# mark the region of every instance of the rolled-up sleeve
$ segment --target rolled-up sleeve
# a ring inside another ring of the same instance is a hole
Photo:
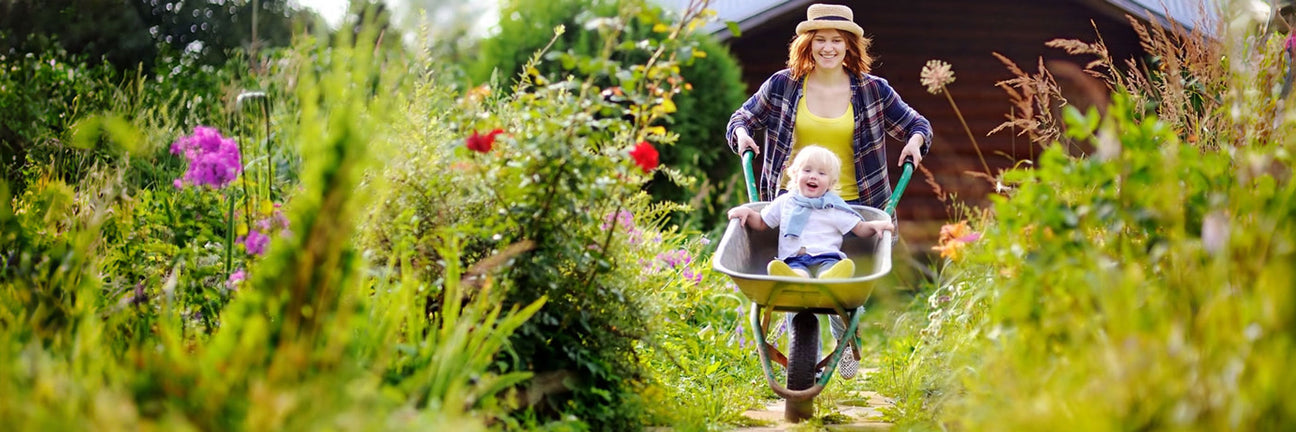
[[[771,103],[770,97],[773,78],[769,78],[763,83],[756,93],[751,96],[739,109],[734,112],[729,121],[726,131],[726,139],[731,150],[736,153],[739,151],[735,131],[740,127],[745,128],[749,135],[754,134],[754,129],[765,129],[765,118],[770,109]]]
[[[925,156],[930,149],[932,142],[932,130],[930,122],[923,116],[904,102],[889,84],[884,79],[879,79],[878,95],[883,107],[883,116],[887,125],[888,134],[901,142],[905,142],[914,134],[921,135],[924,139],[920,152]]]

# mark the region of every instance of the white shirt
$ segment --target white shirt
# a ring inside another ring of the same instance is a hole
[[[857,214],[833,208],[812,210],[800,238],[786,236],[786,222],[790,219],[792,211],[797,205],[791,198],[793,193],[786,193],[779,196],[762,210],[761,215],[766,225],[779,228],[779,243],[778,258],[782,259],[796,255],[803,246],[809,255],[835,254],[843,258],[847,257],[840,250],[844,235],[853,229],[861,219]]]

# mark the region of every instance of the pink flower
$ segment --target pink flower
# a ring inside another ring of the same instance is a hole
[[[679,250],[663,252],[658,254],[656,258],[666,264],[671,268],[676,268],[691,263],[691,257],[686,249],[680,249]]]
[[[691,268],[685,267],[682,272],[682,276],[687,280],[691,281],[695,285],[700,284],[704,274],[700,271],[695,271]]]
[[[232,139],[223,137],[215,128],[204,126],[196,126],[192,135],[183,136],[173,143],[170,150],[172,154],[183,155],[189,163],[188,169],[183,177],[173,182],[178,188],[186,184],[210,186],[214,188],[222,188],[234,180],[243,170],[237,143]]]
[[[226,283],[226,287],[231,290],[236,290],[240,282],[244,281],[246,278],[246,273],[244,269],[239,269],[230,275]]]
[[[645,174],[658,167],[659,163],[659,155],[656,149],[649,143],[645,141],[641,141],[629,154],[634,160],[635,164],[639,166]]]

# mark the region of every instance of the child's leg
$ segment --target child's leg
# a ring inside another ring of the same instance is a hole
[[[847,279],[854,276],[855,268],[854,262],[849,257],[833,263],[826,263],[821,266],[818,276],[819,279]]]

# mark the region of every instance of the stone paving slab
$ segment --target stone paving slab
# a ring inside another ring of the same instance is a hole
[[[846,432],[853,431],[890,431],[892,424],[882,421],[883,415],[879,409],[893,405],[886,398],[872,391],[861,389],[856,386],[843,397],[837,398],[837,411],[843,416],[851,420],[847,423],[823,425],[826,430]],[[735,429],[742,432],[781,432],[795,429],[796,425],[784,421],[784,400],[771,400],[764,409],[745,411],[744,416],[766,425]],[[869,374],[873,373],[877,369],[862,369],[860,376],[855,379],[863,380]],[[828,385],[840,385],[844,383],[836,382]]]

